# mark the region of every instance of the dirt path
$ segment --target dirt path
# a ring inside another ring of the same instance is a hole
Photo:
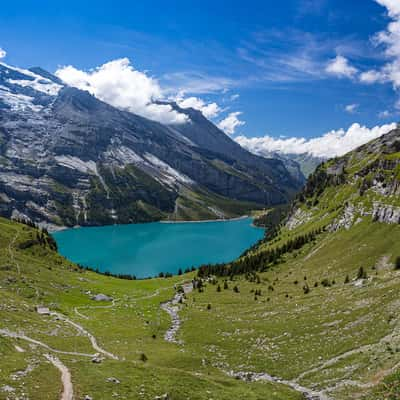
[[[90,341],[92,346],[97,352],[102,354],[107,357],[116,360],[120,359],[115,355],[105,350],[101,347],[98,345],[97,340],[94,335],[93,335],[85,329],[80,325],[69,319],[65,316],[61,314],[56,312],[51,312],[53,313],[49,314],[55,316],[74,327],[80,332],[84,335],[88,337]]]
[[[79,312],[81,311],[78,310],[87,309],[106,309],[114,307],[117,300],[113,299],[111,304],[103,306],[87,306],[75,307],[74,310],[75,313],[82,318],[88,320],[91,319],[87,316]]]
[[[173,299],[165,303],[161,304],[161,308],[169,314],[171,318],[172,324],[170,328],[165,332],[164,339],[169,342],[178,344],[182,344],[182,342],[176,338],[177,333],[181,325],[181,321],[179,315],[179,302],[183,299],[184,294],[189,293],[193,290],[193,286],[191,282],[190,284],[184,284],[182,285],[184,292],[182,293],[176,293]]]
[[[63,390],[61,394],[60,400],[73,400],[73,387],[71,378],[71,374],[67,367],[56,357],[48,354],[44,354],[44,357],[54,365],[61,373],[61,379],[63,387]]]
[[[58,350],[53,348],[42,342],[35,339],[33,339],[23,334],[16,333],[5,329],[0,329],[0,335],[7,337],[16,339],[20,339],[31,343],[44,348],[49,351],[60,354],[88,357],[92,358],[96,356],[96,354],[91,354],[75,352],[71,352]]]

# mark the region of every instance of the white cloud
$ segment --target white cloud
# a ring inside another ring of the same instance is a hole
[[[379,70],[373,69],[360,74],[360,81],[364,83],[382,83],[391,82],[395,90],[400,89],[400,0],[374,0],[379,4],[387,9],[388,16],[392,19],[385,30],[380,32],[373,37],[373,42],[378,46],[383,46],[385,50],[385,55],[388,60]]]
[[[374,70],[370,70],[360,74],[360,81],[363,83],[370,84],[378,82],[384,82],[385,80],[385,78],[381,71]]]
[[[345,57],[338,55],[338,56],[330,61],[327,65],[325,71],[329,74],[334,75],[340,78],[342,77],[351,78],[358,72],[357,68],[354,67],[350,65],[349,61]]]
[[[230,100],[233,101],[237,100],[240,96],[239,94],[233,94],[230,96]]]
[[[345,107],[345,111],[351,114],[355,113],[359,106],[359,104],[350,104],[346,106]]]
[[[149,76],[145,73],[137,70],[132,66],[128,58],[123,58],[108,62],[90,71],[86,71],[80,70],[70,65],[58,69],[55,74],[67,84],[89,92],[101,100],[118,108],[123,109],[162,123],[170,124],[174,124],[187,122],[187,116],[177,112],[169,105],[154,103],[163,98],[163,92],[157,80]]]
[[[376,2],[385,7],[388,9],[389,16],[393,18],[400,16],[400,2],[397,0],[376,0]]]
[[[231,112],[226,118],[222,120],[218,123],[218,127],[226,133],[230,135],[234,134],[237,127],[242,126],[246,123],[238,118],[242,113],[240,112]]]
[[[396,128],[396,123],[375,127],[370,129],[355,122],[347,131],[343,129],[331,131],[319,137],[310,139],[293,137],[289,138],[279,139],[269,136],[249,138],[244,136],[240,136],[235,139],[238,143],[253,153],[261,155],[267,155],[271,152],[279,152],[285,154],[302,154],[306,153],[318,157],[330,158],[336,156],[340,156],[370,141],[383,135]]]
[[[0,59],[5,58],[7,53],[6,52],[5,50],[0,47]]]
[[[388,118],[392,116],[392,113],[390,111],[386,110],[383,111],[378,114],[378,116],[379,118],[384,119]]]
[[[219,115],[222,110],[217,103],[213,102],[211,103],[207,103],[203,100],[197,97],[189,97],[187,98],[180,98],[176,99],[177,104],[182,108],[192,108],[201,111],[206,118],[213,118]]]

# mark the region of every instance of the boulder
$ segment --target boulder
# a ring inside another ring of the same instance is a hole
[[[94,296],[91,299],[95,301],[101,301],[99,302],[107,301],[111,301],[114,299],[104,294],[98,294]]]

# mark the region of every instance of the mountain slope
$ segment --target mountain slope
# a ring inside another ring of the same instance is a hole
[[[39,68],[24,70],[0,64],[0,213],[8,217],[23,215],[42,222],[61,225],[92,225],[156,220],[164,218],[183,219],[232,217],[261,206],[286,203],[302,183],[292,178],[280,160],[268,160],[252,155],[240,147],[194,110],[186,111],[194,117],[188,124],[167,126],[115,108],[80,90],[66,86],[57,78]],[[200,132],[207,138],[204,142],[194,137],[196,132]]]
[[[396,398],[400,360],[400,319],[397,311],[400,286],[400,272],[396,267],[400,261],[400,128],[342,157],[328,161],[319,166],[295,201],[286,219],[275,229],[270,229],[267,239],[252,248],[238,260],[226,265],[203,266],[199,272],[201,278],[212,274],[233,279],[228,288],[236,286],[242,295],[238,298],[207,291],[202,301],[211,303],[225,319],[229,316],[232,325],[229,330],[237,343],[248,343],[256,336],[258,346],[251,350],[247,348],[243,350],[241,356],[221,340],[214,350],[217,354],[225,351],[225,361],[238,377],[253,380],[265,379],[269,376],[279,377],[281,382],[296,383],[318,393],[315,398],[337,400],[359,398]],[[227,329],[224,320],[215,318],[212,331],[200,339],[204,345],[212,336]],[[187,326],[200,316],[194,308],[187,310]],[[252,290],[252,298],[247,294]]]
[[[301,400],[301,396],[294,391],[276,383],[250,385],[230,377],[205,362],[207,352],[196,353],[196,348],[167,342],[163,337],[171,324],[170,316],[160,308],[161,304],[171,299],[175,294],[174,288],[183,282],[190,282],[194,274],[163,279],[139,280],[118,279],[83,270],[63,258],[51,248],[47,234],[34,228],[0,218],[0,284],[1,288],[0,321],[0,400],[28,399],[33,400],[50,400],[62,398],[63,386],[57,365],[64,367],[64,375],[74,399],[85,399],[108,400],[114,398],[137,400],[169,399],[174,400],[208,400],[212,397],[219,400],[229,400],[233,398],[256,400],[263,398],[267,394],[270,400]],[[91,299],[100,292],[108,297],[108,301],[99,302]]]
[[[281,160],[288,171],[294,180],[299,182],[304,183],[305,179],[298,164],[294,161],[277,153],[265,154],[254,157],[254,155],[242,147],[236,142],[232,140],[223,132],[203,116],[200,111],[192,109],[183,109],[176,104],[172,104],[173,108],[180,113],[187,115],[190,119],[190,123],[176,126],[177,130],[199,146],[204,148],[224,155],[228,157],[232,157],[247,166],[257,169],[262,165],[269,169],[275,168],[275,160]],[[290,183],[283,180],[281,184],[290,186]]]
[[[176,306],[176,343],[167,342],[164,337],[171,323],[168,313],[160,312],[160,304],[174,297],[174,287],[195,277],[193,273],[170,278],[135,281],[117,279],[82,270],[54,252],[46,234],[20,224],[0,219],[0,279],[3,297],[0,309],[0,352],[2,359],[0,396],[14,399],[26,392],[31,399],[55,398],[60,391],[60,379],[55,367],[46,361],[45,354],[55,354],[71,373],[75,396],[107,399],[113,396],[151,400],[163,395],[174,400],[193,400],[242,398],[251,399],[334,400],[396,398],[399,383],[398,372],[400,361],[400,319],[398,314],[400,282],[400,271],[394,268],[400,254],[399,193],[399,149],[400,129],[395,131],[344,156],[321,165],[309,179],[305,188],[293,204],[290,214],[277,230],[235,262],[225,265],[203,266],[198,273],[203,279],[212,272],[212,279],[195,280],[195,290],[186,294]],[[92,362],[90,355],[95,351],[89,335],[95,339],[103,358],[100,363]],[[100,292],[116,299],[100,305],[90,298]],[[33,310],[38,305],[49,307],[52,315],[41,315]],[[29,340],[39,341],[47,346],[31,346]]]

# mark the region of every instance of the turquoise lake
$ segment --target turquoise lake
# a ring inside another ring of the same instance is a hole
[[[176,274],[178,270],[207,263],[227,262],[234,259],[264,236],[264,230],[251,225],[253,219],[247,218],[234,221],[191,223],[166,223],[158,222],[143,224],[116,225],[97,227],[69,229],[53,233],[61,254],[71,260],[82,265],[97,268],[102,272],[109,271],[115,274],[130,274],[140,278],[155,276],[162,272],[169,272]]]
[[[253,227],[251,218],[232,221],[196,223],[152,223],[79,228],[65,230],[53,233],[61,254],[73,261],[82,265],[117,274],[130,274],[140,278],[156,276],[161,272],[177,274],[178,270],[207,263],[227,262],[233,260],[245,250],[262,238],[264,234],[263,229]]]

